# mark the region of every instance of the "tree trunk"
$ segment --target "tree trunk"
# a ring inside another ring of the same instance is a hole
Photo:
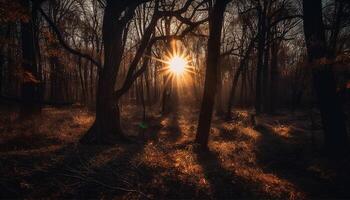
[[[228,104],[226,112],[226,119],[230,120],[232,118],[231,113],[234,97],[238,81],[239,77],[243,70],[247,62],[247,60],[254,46],[254,39],[252,39],[243,57],[240,61],[240,63],[238,68],[232,80],[232,84],[229,96]]]
[[[232,81],[231,89],[230,91],[228,103],[226,114],[226,119],[229,120],[232,118],[232,112],[231,114],[233,102],[236,91],[237,85],[239,78],[240,75],[243,69],[244,65],[242,61],[241,61],[239,66],[235,73],[233,78]]]
[[[34,38],[35,36],[33,31],[36,27],[32,25],[35,24],[32,17],[26,22],[21,22],[21,29],[22,51],[23,60],[22,65],[24,79],[22,83],[21,95],[22,99],[21,112],[20,111],[21,116],[26,118],[31,116],[34,114],[40,113],[41,109],[39,101],[40,101],[40,95],[38,94],[39,90],[38,77],[38,73],[36,55],[37,50],[34,43],[35,39]],[[31,4],[29,0],[21,1],[21,5],[27,10],[31,11],[32,16],[36,14],[36,10],[32,8]]]
[[[241,100],[243,107],[246,107],[247,105],[247,70],[246,67],[243,71],[242,76],[242,83],[243,87],[242,88]]]
[[[78,73],[79,71],[78,75],[80,80],[81,86],[82,96],[79,98],[81,98],[83,103],[86,105],[87,105],[86,95],[86,91],[83,77],[82,66],[82,61],[81,57],[76,58],[78,59],[78,63],[77,61],[78,67]]]
[[[35,51],[36,49],[35,56],[37,67],[37,81],[38,79],[39,83],[37,86],[38,100],[40,104],[43,100],[44,101],[45,90],[44,86],[45,86],[43,79],[43,74],[42,59],[40,48],[40,43],[39,39],[40,31],[40,26],[41,22],[39,17],[38,10],[41,4],[41,1],[32,1],[33,3],[32,13],[33,29],[33,33],[34,37],[33,40]],[[43,106],[41,105],[39,105],[39,106]]]
[[[153,72],[154,80],[153,84],[154,90],[152,103],[153,101],[154,104],[157,103],[159,98],[157,97],[159,97],[158,92],[158,77],[157,79],[158,75],[157,77],[158,73],[157,74],[158,70],[158,67],[156,66],[158,66],[156,63],[155,68]]]
[[[0,48],[0,96],[2,96],[3,81],[4,61],[3,48]]]
[[[257,58],[258,56],[256,75],[256,80],[255,85],[256,83],[255,92],[255,109],[257,115],[261,112],[262,94],[262,74],[264,57],[264,53],[266,30],[266,6],[262,9],[260,5],[258,8],[259,9],[258,34],[258,53]]]
[[[222,84],[223,86],[222,81],[223,81],[222,78],[221,68],[220,66],[216,69],[218,70],[217,75],[218,76],[217,79],[218,79],[217,84],[217,88],[216,101],[215,99],[216,103],[215,103],[216,105],[216,115],[219,116],[223,116],[224,114],[223,104],[222,99]]]
[[[163,90],[162,94],[161,111],[162,114],[167,114],[172,111],[173,106],[171,101],[170,101],[172,93],[172,89],[171,85],[172,83],[168,74],[164,74],[163,79]]]
[[[327,55],[326,42],[324,27],[322,20],[322,0],[314,1],[303,0],[304,30],[306,44],[309,62],[312,64],[312,77],[316,95],[318,99],[319,107],[321,114],[323,128],[325,136],[324,139],[325,150],[334,156],[339,155],[347,145],[348,139],[345,120],[345,116],[342,110],[341,103],[336,93],[336,84],[332,67],[328,64],[323,63],[321,59],[325,59]]]
[[[262,73],[262,89],[261,94],[263,98],[262,99],[263,106],[263,110],[265,113],[270,111],[269,96],[269,71],[270,49],[270,45],[268,41],[270,40],[270,32],[268,29],[265,34],[266,38],[265,39],[266,42],[264,52],[264,57]],[[269,20],[265,20],[267,21],[267,28],[269,25]]]
[[[142,107],[142,121],[145,122],[146,120],[146,107],[145,103],[144,90],[144,84],[143,82],[144,76],[141,76],[141,82],[140,80],[141,84],[140,82],[141,87],[140,92]]]
[[[276,95],[278,95],[277,85],[278,87],[278,75],[279,77],[278,68],[278,53],[279,41],[274,41],[271,46],[271,65],[270,78],[269,89],[270,87],[269,96],[269,101],[270,105],[269,108],[270,108],[269,112],[272,113],[275,111],[276,107],[276,103],[277,103],[276,99],[280,98]]]
[[[117,3],[111,1],[107,1],[103,21],[103,28],[104,58],[104,65],[99,75],[96,99],[96,115],[95,122],[85,135],[81,138],[80,142],[87,144],[104,144],[115,143],[123,135],[120,122],[120,115],[118,103],[120,97],[115,97],[115,89],[116,79],[123,52],[123,36],[124,24],[116,23],[116,16],[119,16],[117,12],[120,9],[116,9]]]
[[[209,134],[211,123],[216,90],[217,88],[217,70],[220,52],[220,47],[221,33],[224,16],[224,12],[228,1],[226,0],[217,0],[210,14],[209,25],[209,36],[207,49],[208,53],[206,63],[206,71],[203,97],[201,107],[196,136],[196,143],[200,144],[202,148],[207,149]]]
[[[145,72],[145,79],[146,95],[146,104],[149,106],[153,105],[152,104],[150,90],[150,83],[149,68],[147,68],[147,70]],[[150,55],[150,52],[147,52],[147,55]]]

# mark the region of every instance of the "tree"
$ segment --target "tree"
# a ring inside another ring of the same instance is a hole
[[[206,69],[205,81],[204,88],[204,92],[201,107],[198,124],[195,142],[199,144],[202,148],[206,149],[207,147],[212,117],[213,109],[217,87],[217,70],[220,52],[220,45],[222,29],[223,22],[225,9],[229,1],[227,0],[216,0],[214,5],[212,9],[209,14],[209,36],[207,48]]]
[[[258,21],[258,37],[257,58],[257,63],[255,87],[256,92],[255,93],[255,110],[258,115],[261,112],[262,96],[262,73],[264,69],[265,65],[264,60],[264,53],[266,40],[267,26],[266,22],[268,5],[269,4],[267,0],[264,0],[262,6],[259,0],[257,7]]]
[[[232,83],[230,91],[228,103],[226,113],[226,119],[230,120],[232,118],[231,113],[235,93],[239,77],[246,66],[248,60],[254,45],[255,39],[256,38],[251,38],[248,46],[244,53],[240,59],[238,68],[235,73],[233,78],[232,79]],[[243,36],[242,34],[242,38],[243,40]]]
[[[128,91],[135,81],[147,69],[147,63],[139,68],[139,63],[144,54],[146,48],[151,46],[157,41],[165,38],[161,36],[155,37],[151,39],[155,32],[154,30],[157,24],[159,18],[173,16],[183,24],[190,25],[182,31],[180,35],[164,36],[167,38],[177,39],[182,37],[194,29],[193,28],[206,21],[206,19],[195,22],[190,21],[194,14],[189,18],[185,18],[182,14],[186,12],[194,0],[186,0],[180,9],[167,11],[166,9],[159,9],[160,1],[143,1],[145,0],[116,2],[111,0],[98,1],[104,9],[104,13],[102,29],[102,38],[104,46],[103,57],[103,64],[91,56],[73,48],[69,43],[69,39],[65,39],[59,28],[41,8],[40,12],[52,29],[62,47],[69,52],[81,58],[86,59],[98,67],[98,75],[96,99],[96,115],[95,122],[85,135],[79,140],[83,143],[113,143],[123,137],[123,133],[120,122],[119,102],[122,96]],[[136,46],[132,47],[133,53],[127,52],[131,56],[129,61],[123,63],[128,65],[127,72],[120,75],[126,76],[124,80],[118,78],[119,72],[124,70],[121,66],[125,49],[128,44],[128,34],[133,30],[130,23],[138,6],[147,3],[146,9],[152,9],[153,14],[145,15],[145,22],[148,24],[143,29],[142,35]],[[199,3],[194,9],[194,13],[203,3]],[[115,86],[120,83],[119,89],[115,89]]]
[[[149,38],[151,35],[156,22],[153,19],[146,31],[142,42],[129,69],[127,77],[121,90],[115,92],[115,88],[116,80],[121,62],[128,31],[128,22],[132,19],[135,9],[144,1],[128,1],[118,2],[110,0],[107,0],[103,20],[103,26],[102,30],[104,47],[104,65],[100,72],[97,91],[96,102],[96,115],[95,122],[85,135],[81,138],[81,142],[86,143],[112,143],[120,139],[123,135],[120,122],[120,113],[118,103],[120,98],[131,85],[133,80],[137,78],[134,73],[138,62],[142,56],[143,50],[147,47]]]
[[[346,129],[345,116],[343,112],[339,98],[336,93],[336,83],[332,67],[327,60],[327,50],[328,52],[326,41],[325,30],[322,18],[322,0],[312,1],[303,0],[304,30],[305,39],[307,48],[308,60],[312,68],[312,75],[314,88],[318,101],[321,114],[322,122],[324,133],[325,147],[328,153],[338,153],[345,148],[348,142],[348,138]]]
[[[255,44],[257,36],[256,35],[255,30],[252,25],[252,18],[249,12],[245,12],[250,8],[246,8],[246,2],[244,2],[243,5],[237,4],[237,7],[243,7],[243,11],[239,10],[239,17],[241,24],[239,28],[242,30],[238,46],[239,48],[238,56],[239,60],[237,70],[234,71],[232,77],[232,82],[228,98],[228,101],[226,111],[226,117],[227,121],[232,119],[232,113],[231,113],[237,86],[238,85],[239,77],[242,76],[241,83],[242,88],[243,88],[245,76],[247,75],[243,73],[247,71],[249,60],[251,55],[254,49]],[[241,97],[243,96],[241,92]]]
[[[122,96],[128,91],[135,81],[147,69],[147,64],[137,69],[139,63],[146,49],[151,45],[159,38],[151,39],[159,18],[169,16],[175,16],[178,20],[182,21],[186,24],[192,24],[192,28],[203,22],[201,21],[193,23],[180,15],[187,11],[193,0],[186,1],[183,7],[174,11],[161,11],[158,9],[159,5],[159,1],[154,1],[154,7],[153,14],[145,29],[139,45],[132,60],[129,65],[124,81],[119,89],[115,90],[116,80],[122,59],[128,33],[129,22],[132,18],[137,6],[141,5],[145,1],[126,1],[122,3],[110,0],[107,1],[103,20],[103,29],[102,29],[104,48],[104,65],[100,72],[97,91],[96,102],[96,116],[94,124],[85,135],[81,139],[81,143],[113,143],[124,137],[123,131],[121,127],[120,113],[118,103]]]
[[[34,0],[32,4],[30,0],[24,0],[20,3],[27,12],[29,16],[28,19],[21,22],[21,33],[22,55],[22,60],[23,75],[21,95],[22,99],[21,110],[21,117],[28,117],[41,111],[40,100],[39,88],[38,65],[38,55],[39,47],[36,43],[38,39],[35,31],[37,27],[36,21],[37,9],[40,3]]]

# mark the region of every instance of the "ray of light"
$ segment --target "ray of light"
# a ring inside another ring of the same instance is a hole
[[[167,85],[170,83],[179,86],[190,82],[192,76],[191,75],[195,74],[195,68],[190,64],[193,63],[193,59],[189,53],[178,45],[176,41],[171,41],[169,50],[164,52],[162,58],[151,56],[147,56],[153,60],[154,60],[163,64],[163,67],[159,68],[158,72],[164,76],[165,76],[165,84]]]

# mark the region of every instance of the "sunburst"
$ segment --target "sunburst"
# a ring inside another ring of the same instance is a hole
[[[167,75],[168,79],[175,80],[178,82],[181,80],[181,82],[185,81],[187,76],[194,73],[193,66],[191,66],[191,59],[188,53],[184,48],[180,48],[176,41],[172,41],[171,44],[171,49],[164,54],[162,59],[153,57],[151,58],[165,64],[160,70],[161,73],[165,73]]]
[[[188,61],[183,58],[179,56],[176,55],[173,57],[168,61],[169,69],[171,72],[178,76],[178,75],[182,75],[185,71],[187,64],[188,66]]]

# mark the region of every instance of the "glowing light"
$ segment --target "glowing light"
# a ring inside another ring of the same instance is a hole
[[[175,55],[174,57],[170,58],[169,62],[169,70],[176,75],[182,75],[185,71],[188,64],[188,61],[187,61],[183,58],[179,56]]]
[[[182,46],[180,41],[175,41],[175,40],[171,42],[171,48],[163,53],[162,58],[159,58],[151,56],[149,57],[152,59],[163,64],[161,68],[157,71],[163,75],[164,75],[165,85],[169,85],[169,81],[172,85],[176,85],[177,88],[184,86],[192,80],[192,75],[195,73],[194,68],[191,64],[192,59],[189,52]]]

